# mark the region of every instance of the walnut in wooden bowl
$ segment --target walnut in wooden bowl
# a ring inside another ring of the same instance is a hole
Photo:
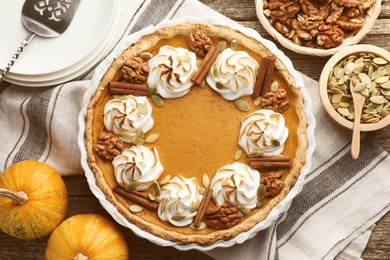
[[[256,0],[256,7],[257,15],[263,27],[278,41],[285,47],[295,52],[308,55],[319,56],[329,56],[335,53],[345,46],[353,45],[361,41],[364,36],[370,31],[378,17],[381,10],[381,0],[295,0],[291,1],[287,0]]]

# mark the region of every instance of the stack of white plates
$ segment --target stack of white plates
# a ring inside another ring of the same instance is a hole
[[[37,36],[26,46],[16,62],[6,76],[6,81],[24,86],[48,86],[57,84],[71,80],[81,75],[87,71],[105,55],[110,47],[119,23],[120,13],[120,0],[81,0],[72,22],[66,31],[58,37],[54,38],[45,38]],[[15,52],[29,32],[24,27],[21,21],[21,12],[24,0],[0,0],[0,24],[2,24],[2,35],[0,38],[0,71],[4,69]]]

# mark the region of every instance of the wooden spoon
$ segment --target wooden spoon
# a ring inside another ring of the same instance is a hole
[[[353,131],[352,137],[351,152],[352,157],[354,160],[358,159],[360,151],[360,130],[361,132],[360,126],[361,116],[363,107],[366,97],[364,96],[359,92],[354,92],[353,89],[354,87],[351,80],[350,83],[350,89],[353,100],[355,114],[354,118]]]

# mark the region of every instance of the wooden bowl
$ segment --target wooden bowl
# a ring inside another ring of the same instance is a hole
[[[327,89],[328,79],[331,72],[335,65],[336,65],[342,60],[350,55],[354,54],[365,53],[371,53],[377,56],[380,56],[385,59],[390,63],[390,53],[384,49],[376,46],[370,45],[362,45],[364,44],[347,47],[343,49],[330,58],[324,67],[321,74],[319,83],[320,93],[321,100],[326,110],[333,119],[341,125],[349,129],[353,129],[353,122],[346,119],[339,114],[333,107],[329,99]],[[390,124],[390,114],[375,123],[361,123],[361,131],[372,131],[380,129],[385,127]]]
[[[328,56],[332,55],[346,46],[350,46],[355,44],[361,41],[364,36],[371,30],[380,13],[381,9],[381,0],[376,0],[376,1],[371,9],[367,11],[363,28],[362,28],[354,34],[346,37],[341,45],[334,48],[326,49],[320,48],[308,47],[300,46],[296,44],[291,40],[285,37],[276,30],[271,23],[269,19],[265,16],[263,8],[263,0],[256,0],[256,10],[258,18],[266,31],[282,45],[286,48],[295,52],[307,55],[316,56]]]

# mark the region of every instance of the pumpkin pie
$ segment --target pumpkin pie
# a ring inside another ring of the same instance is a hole
[[[97,185],[104,193],[107,199],[128,220],[147,232],[164,239],[184,244],[195,243],[202,245],[232,238],[252,228],[267,217],[271,210],[283,200],[295,183],[305,162],[307,144],[306,133],[306,123],[302,97],[294,79],[280,60],[258,41],[230,28],[202,23],[185,23],[158,29],[151,34],[143,36],[135,43],[127,48],[108,68],[88,106],[86,120],[86,144],[89,165],[95,176]]]

